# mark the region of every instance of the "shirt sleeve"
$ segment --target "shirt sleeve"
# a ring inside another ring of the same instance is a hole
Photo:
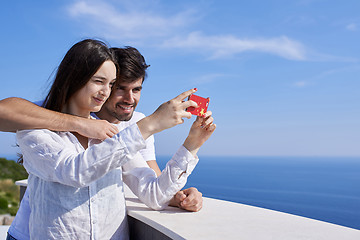
[[[149,207],[156,210],[160,210],[166,207],[174,195],[185,186],[188,177],[192,172],[198,162],[198,158],[193,156],[185,147],[181,146],[177,152],[167,164],[161,175],[157,177],[155,172],[147,166],[141,165],[140,161],[136,167],[135,163],[137,160],[123,166],[123,179],[124,181],[138,198]]]
[[[152,134],[150,137],[146,139],[146,147],[143,149],[142,149],[139,151],[142,156],[144,161],[147,161],[156,160],[155,151],[155,142],[154,137]]]
[[[121,166],[133,158],[137,151],[145,147],[145,142],[136,123],[120,132],[111,138],[107,139],[101,143],[93,145],[82,151],[77,150],[75,146],[66,142],[56,133],[45,129],[37,130],[25,130],[17,132],[16,137],[24,158],[24,166],[28,172],[47,181],[58,182],[62,184],[77,187],[83,187],[87,186],[92,182],[100,178],[113,169]]]

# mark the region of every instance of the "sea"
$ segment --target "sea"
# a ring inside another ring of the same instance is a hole
[[[200,161],[189,178],[185,187],[196,187],[206,197],[230,201],[239,203],[283,212],[332,223],[360,230],[360,157],[252,157],[199,157]],[[171,157],[161,156],[156,159],[161,169],[165,167],[166,163]]]

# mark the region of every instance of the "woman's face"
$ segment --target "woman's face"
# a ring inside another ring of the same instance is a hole
[[[111,92],[112,85],[115,83],[116,77],[116,67],[112,61],[105,61],[94,75],[90,79],[87,84],[75,93],[69,100],[68,109],[68,113],[76,115],[85,117],[89,117],[90,112],[98,112],[109,96]]]

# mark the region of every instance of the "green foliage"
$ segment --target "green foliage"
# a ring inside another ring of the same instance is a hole
[[[10,207],[7,212],[12,216],[15,216],[17,212],[19,207],[18,207],[12,206],[14,207]]]
[[[0,175],[0,214],[8,213],[15,216],[19,206],[19,186],[15,185],[15,181],[25,179],[29,176],[23,166],[19,164],[14,161],[8,160],[4,158],[0,158],[0,170],[1,168]]]
[[[6,199],[2,197],[0,197],[0,208],[1,210],[5,210],[8,209],[8,203],[7,199]]]
[[[0,175],[0,179],[11,179],[15,181],[25,179],[29,176],[23,166],[19,164],[14,161],[5,159],[6,158],[0,158],[0,170],[1,168]]]

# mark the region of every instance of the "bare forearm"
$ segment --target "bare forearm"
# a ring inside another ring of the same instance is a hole
[[[148,160],[147,162],[148,166],[154,170],[157,176],[160,176],[162,172],[161,171],[156,161],[157,160]]]
[[[16,130],[33,129],[37,129],[41,128],[56,131],[73,131],[79,124],[76,117],[70,115],[64,114],[57,112],[48,110],[44,108],[38,106],[24,99],[18,98],[8,98],[0,101],[0,130],[8,132],[15,132]]]
[[[144,118],[137,122],[140,131],[144,139],[146,139],[153,134],[160,132],[164,130],[175,126],[184,122],[183,118],[191,118],[191,113],[185,111],[189,107],[198,107],[196,103],[192,101],[184,101],[185,97],[186,98],[196,91],[196,89],[191,89],[179,95],[173,99],[160,105],[158,109],[151,115]]]

